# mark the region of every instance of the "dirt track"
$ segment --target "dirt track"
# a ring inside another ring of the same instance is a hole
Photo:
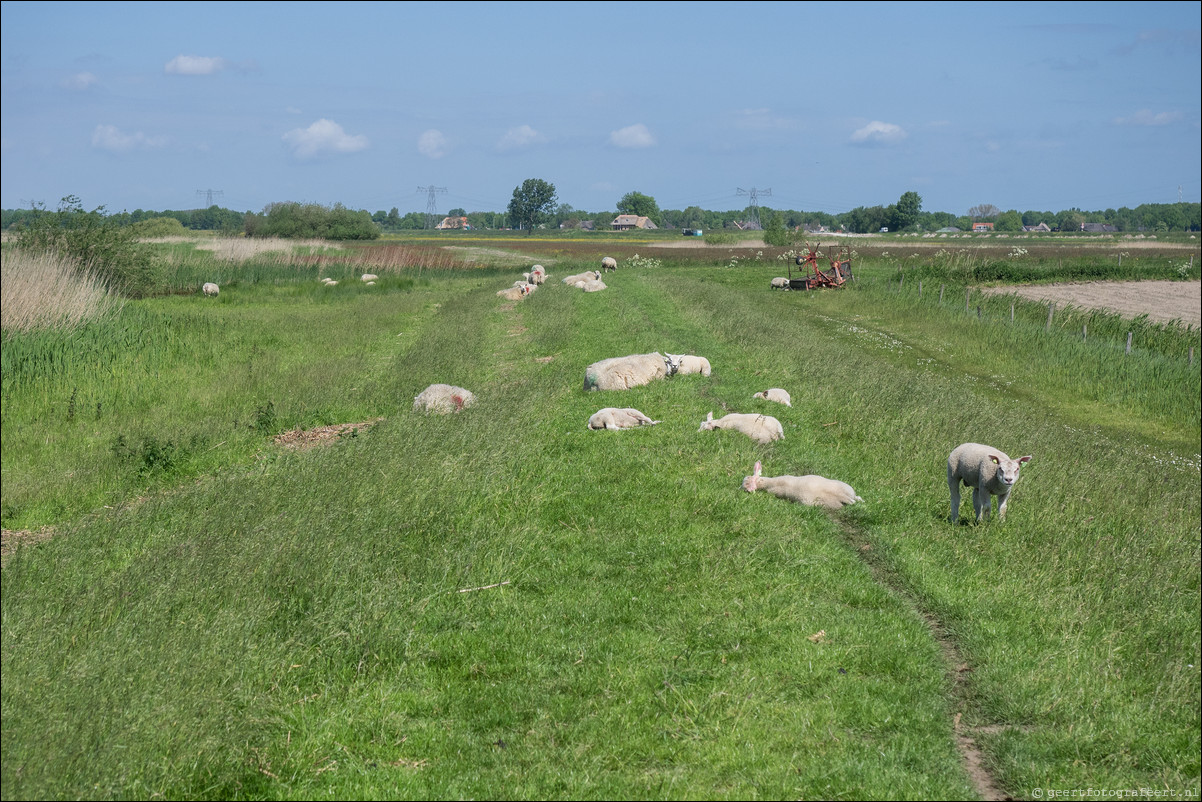
[[[1017,294],[1024,298],[1072,304],[1080,307],[1103,308],[1131,318],[1145,313],[1152,320],[1165,322],[1175,320],[1197,327],[1202,327],[1202,282],[1152,281],[1126,281],[1100,282],[1077,283],[1034,286],[989,288],[983,291],[993,294]]]

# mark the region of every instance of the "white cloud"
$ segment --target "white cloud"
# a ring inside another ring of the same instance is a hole
[[[907,134],[899,125],[877,121],[873,121],[852,133],[851,142],[859,144],[888,144],[898,142],[906,138]]]
[[[547,142],[547,137],[528,125],[522,125],[511,129],[498,141],[497,150],[505,151]]]
[[[448,151],[448,142],[445,136],[439,131],[435,129],[430,129],[421,134],[418,140],[418,149],[421,154],[432,159],[438,159],[445,155]]]
[[[644,124],[639,123],[611,132],[609,139],[610,143],[618,147],[629,148],[641,148],[650,147],[656,144],[655,138]]]
[[[1180,112],[1164,112],[1154,113],[1150,110],[1143,109],[1128,117],[1116,117],[1113,123],[1121,125],[1156,126],[1169,125],[1180,120],[1182,116]]]
[[[85,91],[98,83],[99,79],[93,74],[89,72],[82,72],[71,76],[60,82],[61,86],[67,89],[75,91]]]
[[[127,134],[121,131],[116,126],[100,124],[94,130],[92,136],[92,147],[117,153],[122,153],[137,149],[159,148],[165,145],[167,141],[165,137],[148,136],[140,131],[133,134]]]
[[[369,143],[365,135],[348,135],[341,126],[331,120],[323,118],[315,122],[305,129],[294,129],[284,134],[283,138],[292,148],[294,156],[299,159],[308,159],[326,153],[347,153],[360,151],[368,147]]]
[[[165,65],[165,72],[169,74],[190,75],[209,75],[214,74],[230,66],[228,61],[219,57],[206,57],[180,54]]]

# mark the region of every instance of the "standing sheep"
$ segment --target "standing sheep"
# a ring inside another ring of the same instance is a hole
[[[783,404],[787,406],[792,407],[790,394],[782,388],[771,388],[758,393],[753,394],[753,398],[757,398]]]
[[[665,353],[665,358],[668,365],[670,375],[685,375],[698,373],[708,378],[711,374],[711,366],[707,358],[693,355],[677,355]]]
[[[617,271],[617,261],[612,257],[607,257],[602,258],[602,269],[606,272]]]
[[[202,290],[204,295],[208,297],[216,297],[219,293],[219,286],[215,283],[209,282],[203,284]]]
[[[443,384],[432,384],[415,397],[413,407],[414,411],[434,412],[440,414],[446,414],[459,411],[474,404],[476,400],[474,394],[464,388]]]
[[[529,276],[529,282],[536,285],[540,285],[544,283],[547,276],[546,272],[542,265],[535,264],[531,269]]]
[[[959,518],[960,494],[960,484],[973,488],[973,505],[977,522],[981,522],[987,519],[991,511],[993,495],[998,496],[998,519],[1004,520],[1010,493],[1018,480],[1021,466],[1033,458],[1029,455],[1013,460],[1001,451],[986,445],[975,443],[965,443],[956,447],[949,456],[947,464],[947,477],[950,494],[950,523],[957,523]]]
[[[645,425],[654,425],[662,422],[653,420],[635,408],[603,408],[591,416],[588,423],[588,428],[594,430],[600,430],[604,429],[615,430],[634,428]]]
[[[714,419],[711,411],[699,427],[699,432],[717,429],[727,429],[740,432],[763,445],[783,438],[783,428],[780,422],[775,417],[756,414],[748,414],[730,413],[719,419]]]
[[[745,477],[742,489],[753,493],[761,489],[783,499],[806,505],[835,509],[863,501],[851,486],[841,481],[829,479],[818,475],[765,477],[761,475],[762,467],[760,462],[756,462],[752,476]]]
[[[583,389],[587,391],[594,390],[622,390],[647,384],[656,379],[664,379],[667,375],[666,362],[661,354],[655,353],[633,355],[605,359],[587,366]]]

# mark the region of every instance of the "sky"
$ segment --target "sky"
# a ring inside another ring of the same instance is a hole
[[[199,208],[212,204],[254,212],[275,201],[339,203],[354,209],[425,211],[432,186],[437,210],[503,211],[524,179],[539,178],[555,185],[559,202],[589,212],[612,211],[628,191],[652,195],[663,209],[741,210],[754,190],[761,207],[838,213],[860,206],[888,205],[910,190],[922,196],[924,210],[964,214],[975,204],[1024,211],[1096,210],[1201,199],[1202,2],[1023,3],[593,2],[258,3],[254,2],[3,2],[0,6],[0,206],[14,210],[76,194],[85,207],[120,211]]]

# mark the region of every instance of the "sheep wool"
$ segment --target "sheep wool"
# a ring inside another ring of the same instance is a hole
[[[366,273],[361,276],[361,279],[364,283],[373,282],[379,279],[378,275],[369,273]]]
[[[1004,520],[1010,494],[1018,480],[1021,466],[1033,458],[1028,455],[1015,460],[1010,458],[1003,452],[990,446],[977,443],[963,443],[955,448],[948,457],[947,476],[950,495],[950,523],[957,523],[959,518],[960,496],[960,483],[973,489],[973,505],[976,519],[979,523],[988,519],[992,506],[992,496],[998,496],[998,520]]]
[[[604,290],[608,288],[606,284],[599,279],[582,282],[578,282],[575,286],[581,289],[585,292],[595,292]]]
[[[762,477],[762,463],[756,462],[752,475],[744,478],[743,489],[752,493],[762,490],[783,499],[797,503],[829,509],[837,509],[863,500],[849,484],[840,481],[829,479],[818,475]]]
[[[757,414],[750,414],[730,413],[719,419],[714,419],[711,411],[699,428],[698,432],[720,429],[725,429],[739,432],[762,444],[767,444],[773,441],[783,439],[783,428],[780,422],[775,417]]]
[[[585,272],[569,276],[561,279],[561,283],[573,286],[578,282],[594,280],[600,280],[602,274],[598,271],[585,271]]]
[[[215,283],[209,282],[203,284],[202,290],[204,295],[208,297],[216,297],[219,293],[219,286]]]
[[[790,290],[790,282],[788,278],[784,277],[776,277],[771,280],[771,288],[775,289]]]
[[[617,271],[617,262],[615,258],[606,256],[602,260],[602,269],[606,272]]]
[[[782,388],[771,388],[770,389],[754,394],[753,398],[761,399],[783,404],[787,406],[792,407],[790,394]]]
[[[522,299],[529,294],[531,285],[523,284],[519,286],[514,286],[497,292],[496,294],[504,299],[514,301]]]
[[[677,375],[700,374],[708,378],[711,374],[711,366],[709,361],[704,357],[692,355],[680,355],[665,353],[665,358],[668,364],[670,375]]]
[[[664,358],[659,352],[606,359],[589,365],[586,369],[583,389],[587,391],[596,390],[623,390],[647,384],[654,380],[667,378],[667,367]]]
[[[635,428],[646,425],[654,425],[662,422],[653,420],[635,408],[603,408],[591,416],[588,423],[588,428],[592,430],[617,430]]]
[[[445,384],[432,384],[415,397],[413,407],[414,411],[427,412],[446,414],[457,412],[474,404],[476,400],[474,394],[463,388]]]

